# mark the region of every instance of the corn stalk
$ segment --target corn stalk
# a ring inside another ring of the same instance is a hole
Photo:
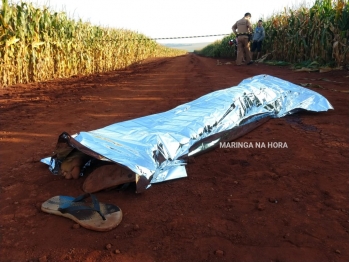
[[[283,12],[272,16],[263,22],[266,33],[266,37],[263,43],[262,54],[271,54],[270,59],[275,60],[284,61],[292,63],[298,63],[306,61],[315,62],[319,65],[323,65],[327,64],[337,66],[349,65],[349,7],[348,0],[317,0],[311,8],[301,7],[295,10],[285,8]],[[227,51],[227,39],[223,39],[212,44],[197,52],[198,54],[213,57],[226,57],[233,56],[234,49],[230,48],[230,52]],[[233,39],[233,36],[228,37]]]
[[[233,45],[229,45],[229,41],[235,39],[235,37],[232,33],[231,35],[225,37],[221,40],[218,40],[200,50],[195,50],[194,53],[208,57],[221,58],[230,58],[235,57],[236,53],[236,47]]]
[[[159,44],[143,35],[127,30],[107,28],[92,25],[86,22],[70,20],[64,12],[52,12],[47,8],[39,9],[29,3],[21,2],[17,4],[9,4],[7,0],[2,0],[2,6],[0,12],[0,86],[8,86],[20,83],[26,83],[58,78],[64,78],[79,74],[84,75],[121,69],[150,57],[170,57],[185,54],[186,51],[168,48]]]
[[[294,63],[305,61],[316,61],[321,64],[336,64],[337,66],[349,63],[348,51],[349,41],[349,6],[347,0],[317,0],[313,6],[309,9],[302,7],[297,10],[286,9],[281,14],[275,15],[270,18],[263,24],[266,31],[266,38],[263,44],[263,49],[264,53],[272,53],[272,59],[286,61]]]

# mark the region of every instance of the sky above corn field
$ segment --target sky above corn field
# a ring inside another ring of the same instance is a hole
[[[260,19],[266,19],[274,14],[280,13],[286,7],[296,9],[300,6],[311,6],[316,0],[250,0],[246,1],[228,0],[119,0],[34,0],[32,1],[27,1],[38,7],[48,7],[53,11],[63,11],[67,13],[68,17],[76,20],[81,19],[85,22],[89,22],[94,25],[103,27],[128,29],[145,35],[150,38],[170,38],[174,37],[176,39],[156,40],[160,43],[187,43],[210,42],[223,38],[222,34],[230,34],[232,31],[231,27],[237,20],[243,17],[246,12],[250,12],[252,15],[251,21],[256,22]],[[205,36],[214,35],[209,37],[179,38],[180,37]],[[19,1],[8,1],[14,3]]]

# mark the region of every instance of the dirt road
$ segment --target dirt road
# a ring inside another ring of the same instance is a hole
[[[224,63],[234,61],[224,60],[220,66],[215,59],[203,58],[190,54],[182,57],[149,60],[124,70],[89,76],[77,76],[67,79],[10,87],[0,91],[1,113],[0,125],[1,197],[0,213],[1,261],[221,261],[347,261],[349,254],[349,160],[349,141],[348,88],[349,84],[348,71],[337,71],[322,73],[295,72],[287,68],[263,65],[239,66]],[[187,167],[188,177],[154,185],[144,193],[136,194],[133,190],[100,192],[95,194],[101,202],[117,204],[124,212],[123,221],[115,230],[103,233],[75,227],[72,220],[44,213],[40,209],[40,204],[55,195],[77,196],[83,193],[81,188],[84,178],[69,181],[53,175],[39,160],[51,154],[62,131],[70,133],[93,130],[114,123],[164,111],[213,91],[236,85],[245,78],[260,74],[269,74],[296,83],[313,83],[309,88],[324,95],[335,109],[322,113],[303,113],[271,120],[237,140],[241,142],[284,142],[288,148],[239,148],[217,149],[192,159]]]

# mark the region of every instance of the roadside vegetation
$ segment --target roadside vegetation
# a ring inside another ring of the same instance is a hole
[[[262,55],[267,55],[270,64],[286,65],[291,63],[298,67],[310,66],[313,67],[323,65],[334,67],[349,66],[349,7],[348,0],[317,0],[311,8],[300,7],[296,10],[285,8],[283,12],[272,16],[262,22],[266,32],[266,36],[263,44]],[[235,47],[228,44],[230,39],[235,39],[233,34],[202,49],[194,52],[200,55],[219,58],[229,58],[235,56]],[[257,22],[253,27],[257,27]]]
[[[121,69],[150,57],[170,57],[185,54],[187,51],[169,48],[161,45],[143,35],[128,30],[105,28],[98,26],[94,26],[87,22],[70,20],[64,12],[54,12],[46,8],[36,8],[30,3],[9,4],[7,0],[2,0],[2,6],[0,10],[0,87],[23,83],[42,81],[57,78],[63,78],[75,75],[85,75]]]

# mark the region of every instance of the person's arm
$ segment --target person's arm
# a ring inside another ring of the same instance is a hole
[[[252,31],[252,39],[254,43],[256,41],[255,36],[256,38],[256,32]]]
[[[237,30],[236,32],[237,28],[237,23],[235,23],[232,27],[232,29],[235,35],[237,34]]]
[[[248,32],[253,33],[252,25],[250,21],[248,19],[246,24]]]

